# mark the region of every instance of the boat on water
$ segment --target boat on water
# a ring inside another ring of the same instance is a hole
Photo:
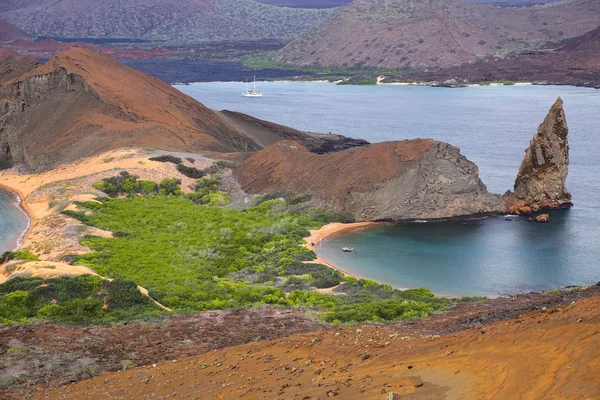
[[[246,89],[243,93],[242,91],[242,96],[247,97],[261,97],[263,96],[262,92],[256,90],[256,79],[254,75],[254,79],[253,90],[251,91],[248,90],[248,82],[246,79]]]
[[[351,247],[344,246],[342,249],[343,252],[352,252],[353,250],[353,248]]]

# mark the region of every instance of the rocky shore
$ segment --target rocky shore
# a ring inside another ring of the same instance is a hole
[[[235,169],[234,174],[246,192],[253,194],[276,193],[298,194],[311,193],[314,202],[348,215],[356,221],[391,221],[430,220],[509,212],[522,214],[570,205],[570,195],[564,186],[568,171],[568,157],[567,128],[562,101],[558,99],[539,128],[528,149],[516,179],[514,193],[508,192],[503,196],[489,193],[479,177],[477,166],[462,155],[457,147],[429,139],[418,139],[374,144],[324,155],[315,154],[297,142],[283,141],[256,153]]]

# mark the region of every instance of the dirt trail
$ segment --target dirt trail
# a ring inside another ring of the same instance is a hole
[[[567,399],[598,398],[600,394],[600,311],[600,298],[593,298],[576,302],[567,306],[545,310],[511,320],[444,336],[413,337],[391,327],[358,326],[293,336],[268,342],[237,346],[174,362],[168,362],[95,378],[57,389],[36,398],[62,399],[170,397],[196,399],[306,399],[336,397],[347,399],[385,399],[389,391],[404,399]]]

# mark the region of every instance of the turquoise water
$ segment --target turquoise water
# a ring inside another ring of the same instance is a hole
[[[259,83],[265,95],[259,99],[242,98],[243,85],[239,83],[203,83],[177,87],[212,108],[235,110],[307,131],[339,133],[373,142],[424,137],[445,141],[461,148],[462,153],[479,165],[481,177],[491,192],[502,193],[511,188],[525,149],[557,96],[562,96],[570,131],[570,168],[567,186],[572,194],[575,205],[571,210],[552,213],[550,224],[529,224],[523,219],[489,218],[485,220],[384,226],[347,234],[328,239],[316,250],[323,258],[356,275],[388,283],[400,288],[425,286],[440,294],[455,295],[500,295],[566,286],[591,284],[600,281],[600,160],[597,154],[600,147],[600,90],[558,86],[496,86],[453,89],[410,86],[338,86],[326,83]],[[356,250],[350,254],[339,251],[343,245],[353,246]]]
[[[0,188],[0,254],[6,251],[10,251],[15,248],[20,237],[28,225],[28,217],[18,206],[18,199],[15,194],[4,189]]]

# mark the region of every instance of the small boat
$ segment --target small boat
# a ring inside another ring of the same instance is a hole
[[[353,250],[353,248],[351,247],[344,246],[342,249],[343,252],[352,252]]]
[[[242,91],[242,96],[247,97],[261,97],[263,96],[262,92],[256,90],[256,79],[254,75],[254,84],[253,89],[252,91],[248,91],[248,83],[246,79],[246,89],[243,93]]]

